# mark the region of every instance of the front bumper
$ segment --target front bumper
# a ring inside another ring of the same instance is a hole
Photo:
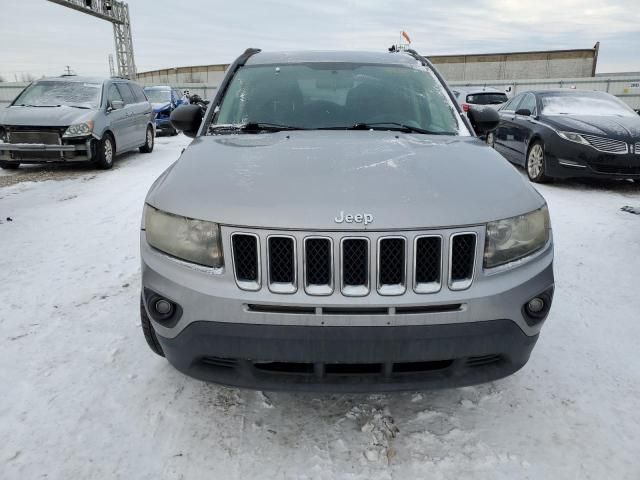
[[[241,324],[199,321],[191,324],[173,340],[158,336],[166,357],[175,368],[188,375],[204,380],[233,386],[272,390],[334,391],[339,392],[391,391],[452,387],[482,383],[498,379],[514,373],[525,365],[539,336],[527,336],[510,320],[489,321],[457,324],[372,327],[319,327]]]
[[[82,161],[89,161],[92,159],[91,138],[61,145],[51,144],[23,143],[0,143],[0,161],[27,163],[63,162]]]
[[[161,118],[156,117],[155,121],[156,129],[159,130],[172,130],[173,126],[170,121],[170,117],[159,117]]]
[[[617,154],[601,152],[590,146],[577,144],[563,140],[558,137],[545,143],[545,152],[547,160],[547,174],[552,178],[600,178],[619,179],[640,178],[640,152],[635,151],[624,154]]]
[[[245,292],[237,287],[231,271],[202,269],[175,260],[151,248],[142,231],[141,240],[143,290],[146,298],[154,292],[180,305],[180,315],[170,322],[152,322],[167,358],[177,369],[196,378],[248,388],[325,391],[377,391],[449,387],[481,383],[506,376],[520,369],[527,362],[545,318],[533,321],[523,312],[523,304],[546,291],[550,302],[554,287],[552,243],[516,268],[488,274],[482,271],[480,257],[475,281],[467,291],[444,290],[435,294],[418,294],[411,292],[395,297],[383,297],[373,291],[366,297],[344,297],[337,292],[329,297],[309,297],[302,291],[288,295],[274,293],[265,288],[258,292]],[[388,309],[377,313],[348,312],[353,307]],[[305,313],[295,309],[300,307],[311,309]],[[222,250],[229,251],[225,242]]]

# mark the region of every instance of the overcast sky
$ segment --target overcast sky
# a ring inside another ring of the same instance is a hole
[[[359,49],[382,50],[397,41],[399,30],[406,30],[412,37],[414,48],[426,55],[518,51],[573,48],[590,48],[599,40],[601,44],[597,72],[640,71],[640,9],[637,0],[538,0],[534,2],[513,0],[261,0],[129,0],[137,71],[182,66],[230,62],[247,47],[257,47],[267,50],[300,49]],[[114,51],[112,26],[108,23],[43,0],[0,0],[0,75],[11,82],[24,71],[36,75],[59,75],[67,64],[80,75],[108,75],[108,54]]]

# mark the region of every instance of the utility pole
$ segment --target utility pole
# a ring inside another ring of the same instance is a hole
[[[113,26],[116,52],[117,72],[119,76],[131,79],[135,79],[136,75],[131,28],[128,4],[118,0],[46,0],[53,3],[111,22]]]

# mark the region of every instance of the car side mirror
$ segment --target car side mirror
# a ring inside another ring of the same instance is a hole
[[[497,128],[500,121],[500,118],[498,112],[492,108],[475,105],[470,105],[467,115],[477,135],[483,135]]]
[[[111,100],[113,101],[109,101],[109,109],[112,110],[116,110],[124,108],[124,102],[119,100]]]
[[[523,109],[518,109],[515,113],[516,115],[527,116],[531,116],[531,112],[530,110],[526,108],[521,108]]]
[[[192,138],[196,136],[202,121],[202,109],[197,105],[182,105],[171,112],[170,119],[171,123],[176,130],[183,131],[184,134]]]

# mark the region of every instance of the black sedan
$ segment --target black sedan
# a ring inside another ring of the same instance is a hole
[[[524,166],[530,179],[535,182],[543,182],[553,178],[590,177],[623,178],[640,178],[640,117],[630,108],[614,96],[603,92],[574,90],[549,90],[520,93],[502,106],[499,112],[500,120],[499,127],[488,135],[487,142],[513,163]]]

